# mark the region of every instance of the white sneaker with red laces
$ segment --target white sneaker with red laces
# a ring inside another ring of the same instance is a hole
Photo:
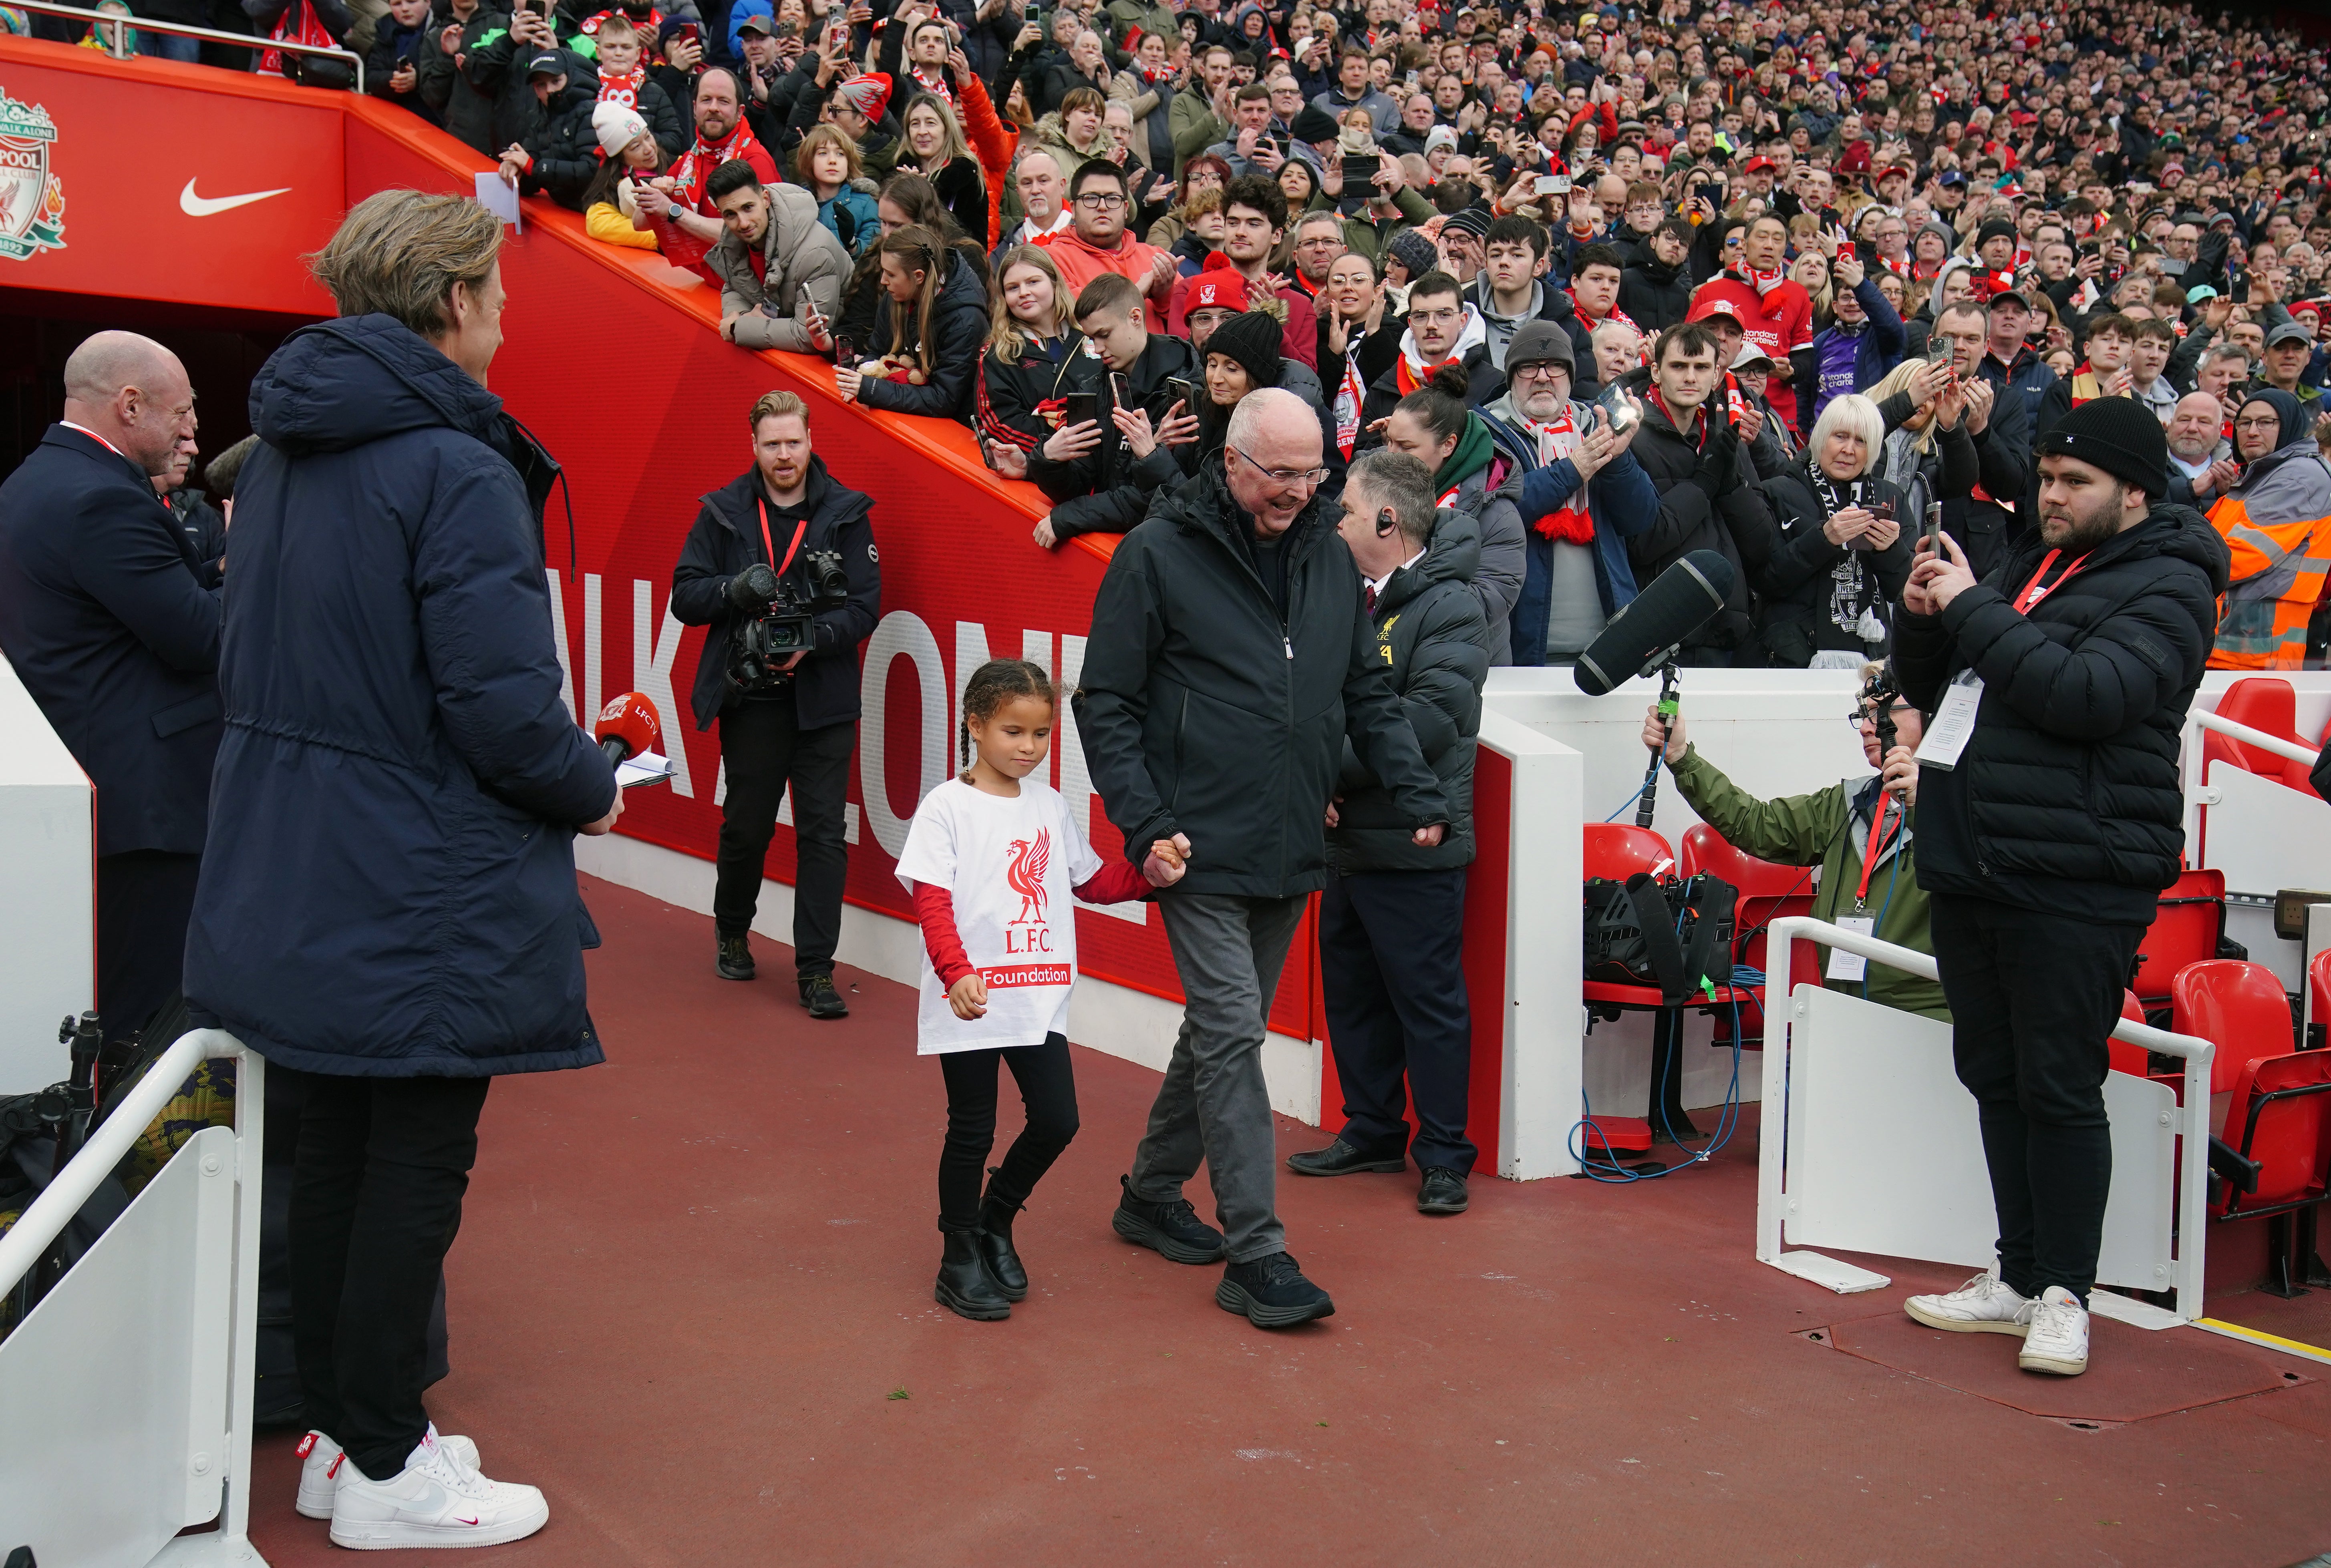
[[[433,1425],[397,1476],[378,1481],[366,1477],[353,1465],[342,1465],[336,1485],[329,1536],[335,1545],[363,1550],[421,1547],[448,1548],[491,1545],[519,1540],[543,1528],[550,1515],[542,1492],[532,1486],[490,1481],[439,1440]]]
[[[344,1469],[342,1447],[328,1435],[310,1429],[296,1449],[302,1462],[295,1510],[302,1516],[318,1519],[331,1518],[338,1476]],[[479,1467],[479,1453],[473,1441],[465,1436],[449,1435],[437,1439],[460,1461],[473,1470]]]
[[[2035,1303],[2007,1286],[1995,1272],[1987,1271],[1974,1278],[1955,1291],[1946,1294],[1914,1295],[1904,1300],[1906,1314],[1929,1327],[1956,1332],[1993,1332],[2022,1336],[2028,1332]]]
[[[2086,1371],[2088,1360],[2089,1314],[2076,1297],[2061,1286],[2049,1286],[2033,1305],[2030,1330],[2019,1355],[2019,1365],[2022,1370],[2064,1376],[2078,1376]]]

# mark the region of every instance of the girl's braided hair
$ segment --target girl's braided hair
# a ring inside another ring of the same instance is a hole
[[[985,721],[1002,707],[1014,698],[1032,698],[1057,707],[1056,689],[1048,672],[1042,667],[1025,660],[1004,659],[987,660],[971,674],[960,702],[959,743],[962,782],[970,783],[972,745],[968,721],[975,717]]]

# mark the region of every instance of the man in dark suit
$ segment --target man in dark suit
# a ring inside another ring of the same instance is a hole
[[[98,1001],[109,1039],[137,1030],[180,987],[186,934],[206,828],[210,777],[224,724],[215,679],[222,632],[221,594],[205,586],[192,546],[153,486],[195,432],[193,390],[183,365],[163,346],[131,333],[96,333],[67,359],[63,417],[0,488],[0,650],[97,789]]]

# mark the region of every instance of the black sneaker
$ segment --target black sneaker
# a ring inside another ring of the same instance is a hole
[[[1286,1161],[1288,1167],[1298,1174],[1312,1176],[1332,1176],[1358,1173],[1399,1173],[1406,1168],[1405,1155],[1388,1157],[1369,1156],[1338,1136],[1325,1148],[1291,1155]]]
[[[1420,1213],[1443,1215],[1464,1212],[1469,1205],[1465,1177],[1451,1167],[1425,1167],[1416,1205]]]
[[[749,981],[755,978],[756,969],[747,934],[717,935],[716,971],[723,979]]]
[[[1222,1233],[1199,1220],[1191,1202],[1180,1197],[1161,1203],[1137,1200],[1130,1191],[1128,1177],[1121,1176],[1121,1200],[1112,1217],[1112,1228],[1124,1239],[1154,1250],[1171,1261],[1199,1266],[1222,1259],[1225,1253],[1226,1242]]]
[[[1292,1256],[1281,1250],[1248,1263],[1230,1265],[1216,1290],[1216,1302],[1223,1309],[1243,1316],[1258,1327],[1280,1329],[1334,1315],[1334,1305],[1328,1294],[1304,1278]]]
[[[801,976],[799,984],[801,1003],[814,1019],[825,1020],[849,1017],[849,1007],[837,989],[830,973]]]

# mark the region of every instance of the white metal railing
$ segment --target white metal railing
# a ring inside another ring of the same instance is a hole
[[[353,69],[355,92],[365,92],[364,61],[353,52],[340,47],[313,45],[153,19],[104,13],[49,0],[5,0],[14,9],[82,20],[100,24],[98,33],[108,54],[116,59],[130,59],[135,52],[128,45],[128,30],[195,38],[258,52],[271,51],[347,61]]]
[[[2192,717],[2196,725],[2288,759],[2312,765],[2319,759],[2319,750],[2288,739],[2273,736],[2222,717],[2211,710],[2195,710]]]
[[[205,1127],[178,1151],[120,1217],[0,1345],[0,1553],[29,1544],[40,1562],[93,1568],[223,1563],[265,1568],[247,1539],[265,1085],[263,1060],[224,1031],[198,1030],[181,1036],[120,1101],[0,1242],[0,1296],[5,1296],[40,1259],[205,1058],[236,1060],[235,1128]],[[216,1520],[214,1531],[181,1535],[179,1530]]]
[[[1792,942],[1798,938],[1812,940],[1929,980],[1940,981],[1934,957],[1803,915],[1775,919],[1767,929],[1766,1048],[1765,1052],[1756,1245],[1757,1260],[1833,1288],[1867,1288],[1886,1284],[1885,1278],[1811,1251],[1784,1251],[1785,1115],[1788,1089],[1787,1025],[1802,1013],[1793,992]],[[2091,1308],[2152,1326],[2195,1320],[2202,1313],[2211,1101],[2209,1065],[2214,1049],[2210,1041],[2123,1019],[2110,1037],[2184,1060],[2184,1080],[2174,1126],[2180,1138],[2177,1236],[2172,1282],[2177,1304],[2174,1316],[2122,1297]]]

